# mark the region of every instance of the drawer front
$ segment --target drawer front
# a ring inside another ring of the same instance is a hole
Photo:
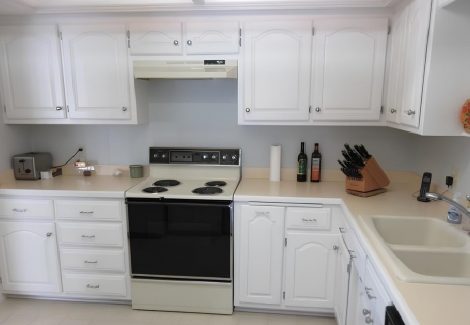
[[[126,280],[124,275],[104,275],[63,273],[63,289],[65,293],[73,293],[81,295],[102,296],[126,296],[127,291],[126,288]]]
[[[122,220],[121,209],[121,201],[106,200],[102,201],[94,200],[55,200],[55,216],[59,219],[83,219],[98,220],[102,219],[107,220]]]
[[[329,230],[331,226],[331,208],[314,208],[292,207],[288,207],[286,214],[286,229],[301,229],[324,230]]]
[[[0,217],[16,217],[35,218],[48,219],[53,219],[53,207],[52,200],[30,199],[18,199],[0,198]]]
[[[59,243],[62,245],[84,245],[122,247],[123,245],[123,231],[121,223],[111,223],[107,224],[103,223],[76,223],[60,222],[56,224],[59,238]]]
[[[122,250],[104,250],[82,249],[61,249],[60,253],[62,269],[70,269],[85,270],[98,271],[121,272],[125,272],[124,253]]]

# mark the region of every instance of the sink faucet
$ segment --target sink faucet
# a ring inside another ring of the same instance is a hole
[[[424,195],[431,200],[435,201],[440,200],[444,201],[448,203],[457,209],[465,215],[470,218],[470,211],[466,208],[460,204],[449,198],[441,194],[432,192],[428,192]],[[458,220],[455,220],[452,216],[448,214],[448,222],[453,223],[459,223],[462,221]],[[466,199],[470,202],[470,195],[466,195]]]

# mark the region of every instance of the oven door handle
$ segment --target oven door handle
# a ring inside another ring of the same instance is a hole
[[[153,205],[174,206],[190,206],[211,207],[231,207],[232,203],[231,201],[227,201],[226,203],[212,203],[190,202],[182,202],[160,201],[138,201],[130,200],[126,199],[126,204],[131,205]]]

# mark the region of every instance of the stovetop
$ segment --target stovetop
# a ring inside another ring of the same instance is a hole
[[[152,148],[150,150],[150,176],[143,181],[126,192],[126,197],[130,198],[161,199],[224,200],[232,200],[240,179],[241,169],[240,163],[241,159],[239,149],[189,148]]]

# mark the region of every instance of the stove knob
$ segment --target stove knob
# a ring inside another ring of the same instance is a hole
[[[237,159],[237,155],[233,155],[231,156],[232,160],[236,160]]]
[[[225,160],[229,157],[225,154],[223,155],[222,156],[222,160]]]
[[[209,158],[208,154],[203,154],[202,156],[203,160],[207,160]]]
[[[166,154],[164,152],[161,156],[162,159],[165,159],[166,158]]]
[[[214,154],[211,156],[212,160],[216,160],[217,156]]]

